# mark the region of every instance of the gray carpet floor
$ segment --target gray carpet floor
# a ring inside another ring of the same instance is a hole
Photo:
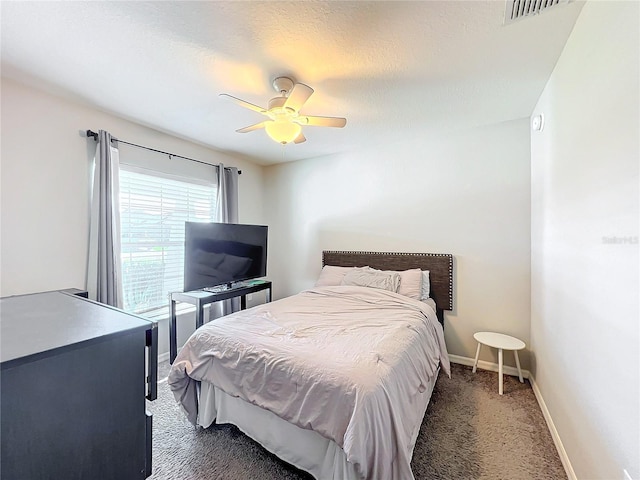
[[[438,479],[463,480],[467,479],[546,480],[567,478],[547,427],[530,385],[527,381],[522,385],[515,377],[505,376],[504,395],[498,396],[497,373],[482,371],[473,374],[470,367],[453,364],[451,380],[441,373],[420,430],[413,457],[412,469],[417,480]],[[237,480],[257,479],[264,480],[307,480],[313,477],[287,464],[268,452],[232,425],[215,425],[207,429],[196,428],[189,424],[175,401],[166,383],[159,386],[158,400],[148,403],[148,408],[153,414],[153,474],[151,480],[179,479],[200,480],[208,479]],[[168,369],[166,362],[160,369],[160,375]]]

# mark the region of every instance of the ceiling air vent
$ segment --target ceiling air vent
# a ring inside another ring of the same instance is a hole
[[[571,0],[506,0],[505,17],[504,23],[508,24],[523,18],[539,14],[544,11],[562,4],[567,4]]]

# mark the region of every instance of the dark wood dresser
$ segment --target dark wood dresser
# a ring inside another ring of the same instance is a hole
[[[151,416],[146,412],[145,399],[156,399],[157,392],[157,323],[87,299],[66,290],[0,298],[0,362],[0,404],[1,474],[3,479],[143,479],[151,474]]]

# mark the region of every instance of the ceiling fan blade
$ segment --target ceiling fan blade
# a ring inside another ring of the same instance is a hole
[[[287,99],[283,107],[298,112],[300,109],[314,92],[312,88],[306,85],[298,83],[294,86]]]
[[[312,126],[334,127],[343,128],[346,124],[346,119],[339,117],[332,117],[310,116],[300,116],[295,120],[300,124]]]
[[[226,97],[230,99],[241,106],[242,106],[251,110],[253,110],[259,113],[266,114],[267,110],[263,108],[245,101],[227,94],[219,94],[219,96]]]
[[[295,145],[296,144],[302,143],[306,141],[306,139],[303,133],[301,132],[298,136],[294,141]]]
[[[236,130],[236,132],[241,133],[245,133],[253,131],[265,127],[266,122],[262,122],[260,123],[254,124],[243,128],[241,129]]]

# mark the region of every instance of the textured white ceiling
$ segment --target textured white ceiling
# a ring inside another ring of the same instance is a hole
[[[263,165],[355,150],[378,142],[397,142],[432,128],[452,128],[495,123],[529,116],[562,50],[582,6],[582,1],[560,5],[541,14],[503,27],[504,1],[328,1],[265,2],[251,1],[181,2],[1,2],[2,75],[70,97],[126,118],[222,150],[248,156]],[[279,75],[289,75],[316,90],[302,109],[302,114],[347,117],[345,129],[304,127],[307,143],[282,147],[268,138],[263,130],[240,134],[234,130],[261,121],[265,118],[218,96],[224,92],[264,107],[275,93],[270,82]],[[77,125],[81,128],[99,129],[101,125]],[[129,142],[125,132],[113,132]]]

